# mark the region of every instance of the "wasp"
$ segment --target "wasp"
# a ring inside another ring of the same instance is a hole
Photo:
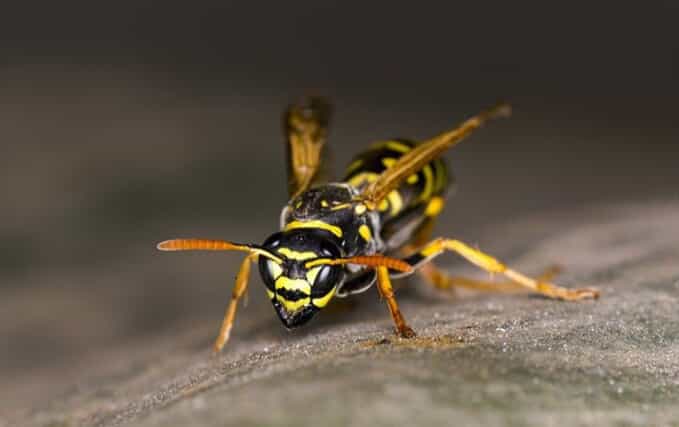
[[[283,116],[290,198],[280,214],[280,229],[261,244],[244,244],[221,240],[195,239],[174,239],[161,242],[157,247],[164,251],[192,250],[241,251],[247,254],[238,272],[230,301],[214,346],[215,351],[220,351],[229,339],[239,301],[246,292],[251,265],[256,261],[268,297],[284,326],[290,330],[305,324],[335,297],[341,298],[366,291],[375,283],[392,317],[397,335],[406,339],[416,335],[400,312],[391,281],[417,272],[438,289],[451,289],[458,286],[481,289],[500,289],[509,284],[551,298],[570,301],[599,297],[596,289],[568,289],[549,283],[549,277],[534,279],[514,270],[495,258],[457,239],[442,237],[431,239],[433,224],[442,211],[453,179],[441,155],[491,119],[511,115],[511,106],[501,103],[468,119],[455,128],[421,142],[404,139],[392,139],[374,143],[348,165],[344,178],[338,182],[327,181],[324,172],[327,132],[332,113],[332,106],[324,98],[310,97],[288,107]],[[510,283],[487,282],[449,275],[430,262],[444,252],[453,252],[491,274],[503,274]]]

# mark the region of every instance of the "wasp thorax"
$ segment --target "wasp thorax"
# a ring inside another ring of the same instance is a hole
[[[262,246],[279,258],[281,262],[263,256],[259,257],[259,270],[270,298],[280,318],[287,328],[293,328],[306,323],[320,309],[326,306],[334,294],[343,277],[342,266],[323,264],[313,264],[313,260],[340,258],[341,254],[339,247],[328,233],[322,230],[308,229],[301,229],[276,233],[268,238]]]

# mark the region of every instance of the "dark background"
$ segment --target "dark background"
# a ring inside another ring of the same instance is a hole
[[[679,98],[679,7],[675,1],[642,2],[435,2],[418,4],[327,2],[204,2],[200,4],[151,2],[93,4],[89,2],[24,2],[0,11],[0,168],[2,172],[0,222],[0,397],[4,405],[49,398],[103,369],[102,358],[124,360],[126,343],[152,347],[156,341],[199,330],[205,347],[217,329],[239,259],[238,255],[160,255],[153,248],[157,241],[176,236],[200,236],[260,242],[277,227],[278,211],[285,201],[285,179],[279,114],[286,103],[307,92],[332,96],[337,108],[331,137],[338,168],[369,142],[390,136],[425,138],[448,128],[501,98],[514,104],[514,117],[485,128],[447,155],[459,180],[457,195],[449,204],[437,231],[491,248],[503,237],[483,234],[487,225],[540,212],[615,201],[673,199],[679,196],[677,105]],[[281,329],[253,281],[249,308],[242,311],[238,322],[261,322],[262,328]]]

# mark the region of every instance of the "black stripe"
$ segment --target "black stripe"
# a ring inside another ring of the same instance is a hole
[[[291,290],[284,288],[280,288],[276,290],[276,293],[282,297],[286,300],[292,302],[309,297],[310,296],[298,290]]]

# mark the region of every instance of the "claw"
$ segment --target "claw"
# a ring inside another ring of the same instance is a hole
[[[401,338],[406,338],[404,339],[413,338],[417,336],[417,335],[413,329],[406,325],[402,325],[397,331],[397,335]]]

